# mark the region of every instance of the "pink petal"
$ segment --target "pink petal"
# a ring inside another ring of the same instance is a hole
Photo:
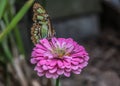
[[[65,65],[66,68],[71,68],[71,65]]]
[[[56,48],[57,47],[61,48],[61,46],[59,42],[57,40],[56,44]]]
[[[81,70],[73,70],[75,71],[71,71],[76,74],[80,74],[81,72]]]
[[[34,50],[31,55],[31,57],[35,57],[36,56],[36,52]]]
[[[70,77],[70,73],[68,72],[64,72],[64,74],[66,77]]]
[[[50,52],[46,52],[45,54],[44,52],[44,57],[48,57],[50,59],[54,58],[53,57],[53,56]]]
[[[53,66],[48,66],[48,69],[53,69],[55,67]]]
[[[54,66],[58,63],[57,62],[56,60],[52,60],[50,64],[50,66]]]
[[[87,54],[85,53],[87,52],[84,51],[80,52],[72,54],[72,57],[83,57]]]
[[[83,46],[79,46],[77,43],[76,46],[74,50],[76,52],[80,52],[84,50],[84,47]]]
[[[43,72],[43,69],[40,67],[35,67],[34,70],[38,72]]]
[[[43,70],[48,70],[48,67],[45,65],[43,65],[42,69],[43,67]]]
[[[64,70],[62,69],[58,69],[57,72],[57,74],[62,75],[64,72]]]
[[[80,58],[79,61],[81,63],[85,62],[84,61],[83,58]]]
[[[70,56],[63,56],[64,59],[68,61],[69,61],[73,58]]]
[[[67,63],[70,63],[72,58],[70,56],[66,56],[68,57],[64,59]]]
[[[83,62],[85,63],[79,64],[79,67],[82,68],[86,67],[88,63],[87,62]]]
[[[61,44],[61,48],[65,48],[66,46],[65,47],[66,43],[67,42],[62,42]]]
[[[65,70],[66,72],[70,72],[71,70],[71,68],[68,69],[67,67]]]
[[[64,65],[58,68],[64,69],[66,67]]]
[[[37,71],[37,75],[41,77],[42,75],[43,77],[44,73],[38,72]]]
[[[76,70],[80,67],[78,66],[72,66],[73,71],[74,70]]]
[[[53,37],[52,39],[52,43],[55,44],[57,40],[57,38]]]
[[[42,65],[46,64],[46,60],[41,60],[40,63]]]
[[[75,53],[70,56],[75,57],[81,56],[81,54],[79,53]]]
[[[33,58],[29,61],[33,64],[36,64],[37,62],[35,58]]]
[[[70,46],[67,50],[66,52],[69,53],[71,53],[74,48],[74,46]],[[67,47],[67,46],[66,45],[66,47]]]
[[[52,50],[51,45],[50,45],[48,40],[47,39],[43,39],[41,41],[40,39],[40,43],[43,45],[45,45],[43,46],[50,50]]]
[[[63,65],[62,61],[60,60],[58,60],[57,63],[59,67],[62,67]]]
[[[53,60],[47,59],[46,65],[49,66],[50,66],[50,65],[52,61]]]
[[[41,61],[39,60],[44,60],[46,58],[40,57],[36,57],[36,60]]]
[[[72,58],[72,61],[79,62],[80,59],[78,58]]]
[[[43,54],[39,53],[35,53],[35,54],[31,56],[33,57],[43,57]]]
[[[53,79],[57,79],[58,78],[58,74],[54,74],[52,75]]]
[[[56,39],[55,37],[51,39],[51,41],[53,45],[53,47],[55,47],[56,49],[57,45],[56,42],[57,44],[57,37]]]
[[[86,62],[87,61],[89,60],[89,56],[87,56],[84,58]]]
[[[72,38],[68,38],[67,40],[66,38],[66,42],[70,44],[74,43],[73,39]]]
[[[36,47],[43,50],[46,50],[46,48],[39,44],[36,44]]]
[[[40,61],[37,63],[37,66],[41,66]]]
[[[55,73],[57,71],[57,67],[54,68],[48,71],[51,73]]]
[[[34,70],[37,71],[39,69],[38,66],[35,66]]]
[[[70,62],[74,65],[78,65],[80,63],[75,61],[74,61]]]
[[[65,67],[67,68],[71,68],[71,64],[65,61],[63,61]]]
[[[61,44],[61,48],[63,48],[64,44],[66,44],[65,39],[63,38],[58,38],[59,43]],[[62,47],[62,45],[63,45],[63,46]]]
[[[52,74],[48,72],[44,75],[48,78],[52,78]]]
[[[73,43],[73,39],[71,38],[66,39],[67,42],[69,42]]]
[[[47,51],[40,49],[36,49],[35,52],[38,53],[45,53]]]

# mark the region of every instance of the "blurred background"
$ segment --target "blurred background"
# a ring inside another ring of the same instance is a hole
[[[120,0],[45,0],[41,0],[41,4],[46,5],[45,7],[49,14],[51,18],[53,26],[55,29],[57,38],[58,37],[63,37],[68,38],[70,37],[77,41],[79,44],[84,45],[90,56],[90,58],[89,65],[84,69],[80,75],[73,75],[69,78],[62,77],[61,80],[61,86],[120,86]],[[54,86],[54,80],[50,81],[50,80],[45,79],[45,77],[38,77],[34,71],[33,70],[34,66],[30,64],[30,61],[29,61],[31,54],[32,49],[34,46],[31,40],[30,29],[32,25],[33,21],[32,20],[33,13],[32,8],[32,1],[31,4],[26,6],[24,10],[27,10],[25,11],[20,11],[25,15],[21,16],[21,14],[16,17],[19,11],[23,6],[26,2],[26,0],[0,0],[0,54],[0,86]],[[17,25],[17,23],[18,18],[20,22]],[[6,36],[1,36],[1,34],[4,35]],[[28,0],[31,1],[33,0]]]

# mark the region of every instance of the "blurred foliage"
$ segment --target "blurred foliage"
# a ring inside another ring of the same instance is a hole
[[[15,5],[15,0],[0,0],[0,48],[1,46],[0,50],[0,52],[1,50],[0,55],[5,58],[0,58],[0,61],[3,61],[5,59],[9,61],[11,61],[12,57],[11,46],[13,41],[15,43],[18,48],[20,52],[20,53],[25,54],[24,49],[22,43],[22,42],[18,28],[17,23],[18,25],[18,23],[22,18],[28,10],[32,4],[33,2],[33,0],[30,0],[27,2],[25,4],[16,15],[15,10],[14,3]],[[6,55],[5,57],[3,56]],[[2,52],[4,53],[1,53]]]
[[[23,5],[18,13],[15,12],[15,10],[16,10],[14,6],[15,6],[16,1],[19,1],[17,0],[0,0],[0,67],[4,67],[3,68],[6,72],[5,71],[6,80],[6,82],[8,77],[7,76],[8,74],[7,69],[7,65],[10,64],[8,63],[13,64],[13,59],[14,59],[16,55],[15,54],[15,50],[19,55],[23,55],[24,58],[25,54],[25,53],[21,38],[19,31],[19,27],[18,25],[19,21],[20,21],[31,6],[34,1],[35,0],[29,0]],[[7,82],[6,84],[8,84]]]

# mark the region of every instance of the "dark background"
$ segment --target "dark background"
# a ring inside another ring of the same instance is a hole
[[[62,77],[61,82],[61,86],[120,86],[120,0],[47,0],[46,5],[46,9],[50,15],[53,26],[55,29],[57,38],[58,37],[63,37],[67,38],[71,37],[72,38],[80,44],[85,46],[85,47],[89,54],[90,58],[90,60],[88,66],[84,69],[80,75],[73,75],[69,78]],[[21,21],[19,24],[20,29],[19,30],[21,34],[24,45],[24,46],[26,53],[26,59],[27,63],[30,67],[25,69],[29,71],[27,72],[29,76],[27,81],[30,81],[29,86],[45,86],[46,80],[44,77],[40,78],[41,77],[36,76],[36,74],[33,70],[33,65],[30,64],[29,61],[32,49],[34,46],[30,38],[31,37],[30,32],[32,24],[32,17],[33,13],[32,10],[32,6],[31,8]],[[26,1],[24,0],[17,0],[15,4],[15,9],[17,13],[19,10],[23,5]],[[15,81],[14,80],[14,85],[12,84],[11,86],[23,86],[21,85],[17,85],[19,84]],[[50,86],[49,81],[47,86]],[[5,86],[1,84],[0,84],[0,86]]]

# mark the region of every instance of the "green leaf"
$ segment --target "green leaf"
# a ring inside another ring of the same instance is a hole
[[[5,9],[5,8],[7,5],[8,0],[0,0],[0,19],[1,19],[4,13]]]
[[[5,36],[9,34],[12,30],[13,28],[14,30],[14,28],[22,18],[31,6],[34,1],[35,0],[30,0],[25,3],[25,4],[21,9],[12,20],[8,26],[6,28],[0,35],[0,43],[4,38]]]

